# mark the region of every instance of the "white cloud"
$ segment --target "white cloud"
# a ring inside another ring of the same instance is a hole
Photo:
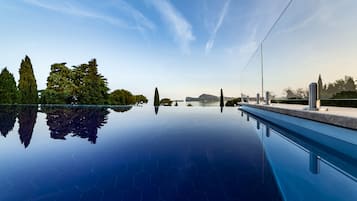
[[[320,1],[314,2],[294,4],[294,9],[291,9],[289,18],[281,29],[276,32],[279,33],[289,33],[293,32],[309,27],[315,27],[320,24],[325,25],[334,25],[339,23],[334,14],[338,12],[342,13],[343,8],[340,7],[346,2],[340,1],[336,1],[331,2],[327,1]],[[345,8],[345,12],[347,12]]]
[[[127,23],[120,19],[98,13],[91,11],[86,10],[77,6],[75,6],[67,2],[68,3],[61,4],[49,3],[48,1],[34,0],[23,0],[27,3],[31,4],[31,5],[61,13],[70,15],[99,20],[123,28],[134,28],[130,26]]]
[[[171,31],[174,33],[176,42],[178,42],[183,52],[188,53],[190,52],[190,43],[195,40],[195,37],[192,32],[192,27],[191,25],[182,15],[169,1],[165,0],[157,0],[155,1],[151,1],[152,5],[157,9],[161,16],[167,23],[170,27]]]
[[[207,41],[205,50],[206,54],[208,54],[212,48],[214,44],[216,36],[217,33],[220,28],[227,13],[230,2],[230,0],[227,0],[225,3],[223,8],[220,14],[219,19],[214,29],[211,34],[210,39]]]
[[[117,4],[116,8],[126,13],[132,17],[135,21],[139,30],[149,29],[150,30],[155,30],[156,28],[155,24],[150,20],[146,17],[145,17],[143,13],[136,9],[126,2],[122,0],[119,0],[116,2]]]

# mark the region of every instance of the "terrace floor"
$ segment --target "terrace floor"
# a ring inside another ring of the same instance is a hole
[[[334,115],[349,117],[357,118],[357,108],[338,107],[330,106],[321,106],[322,110],[318,111],[313,111],[317,113],[318,113]],[[308,105],[287,104],[286,104],[272,104],[269,106],[279,108],[283,108],[295,110],[301,110],[308,107]],[[326,109],[327,107],[327,111],[326,111],[322,109]]]
[[[248,103],[240,103],[240,105],[245,106],[249,106],[255,108],[269,111],[287,115],[302,118],[320,122],[351,129],[357,130],[357,108],[334,107],[332,106],[321,107],[321,111],[315,111],[303,110],[309,106],[305,105],[285,104],[274,104],[268,105]],[[326,111],[322,109],[327,109]]]

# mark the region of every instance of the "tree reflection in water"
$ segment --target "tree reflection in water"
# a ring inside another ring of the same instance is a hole
[[[36,124],[37,112],[43,112],[47,115],[47,124],[49,127],[51,138],[65,140],[67,135],[72,134],[71,136],[77,136],[88,140],[95,145],[97,137],[98,129],[104,126],[107,122],[109,112],[107,107],[82,107],[78,106],[72,107],[54,107],[42,106],[40,111],[38,111],[38,106],[18,106],[2,105],[0,108],[0,134],[5,137],[7,136],[9,132],[13,129],[16,122],[16,116],[18,119],[19,127],[18,131],[21,143],[27,148],[31,141],[35,124]],[[126,112],[133,108],[130,106],[122,106],[120,107],[112,107],[111,109],[116,112]]]
[[[122,112],[120,113],[126,112],[132,109],[132,106],[120,106],[116,107],[112,107],[110,108],[116,112]]]
[[[0,132],[2,136],[6,137],[7,135],[14,127],[16,120],[17,113],[16,108],[15,106],[3,106],[1,107],[0,108]]]
[[[85,107],[79,108],[74,107],[70,108],[55,108],[51,107],[47,108],[45,107],[41,110],[47,114],[47,124],[49,127],[51,138],[56,139],[61,139],[65,140],[68,134],[72,133],[72,136],[77,136],[83,138],[87,138],[91,143],[95,144],[97,137],[98,129],[105,125],[107,122],[107,116],[109,112],[107,108],[97,107],[83,108]]]
[[[23,145],[24,143],[24,145],[26,149],[29,145],[32,137],[33,131],[34,126],[35,126],[37,115],[37,106],[19,106],[17,109],[18,112],[19,128],[18,132],[20,136],[20,140]]]

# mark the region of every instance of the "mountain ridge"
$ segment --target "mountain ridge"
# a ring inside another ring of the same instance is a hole
[[[203,93],[205,94],[202,94],[198,97],[186,97],[185,100],[188,101],[192,101],[209,102],[219,102],[220,100],[219,96],[215,96],[210,94]],[[233,99],[233,97],[224,97],[224,101]]]

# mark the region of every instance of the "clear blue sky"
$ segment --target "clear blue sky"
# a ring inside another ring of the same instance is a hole
[[[21,0],[1,1],[0,10],[1,35],[0,40],[0,67],[8,67],[18,81],[18,69],[22,58],[27,54],[32,60],[33,65],[39,88],[44,89],[51,64],[59,62],[67,62],[68,66],[77,65],[88,61],[93,58],[97,59],[99,66],[99,71],[108,79],[110,90],[124,88],[138,94],[145,94],[150,100],[154,93],[154,88],[158,86],[161,97],[169,97],[175,99],[182,99],[186,96],[197,96],[203,93],[219,94],[219,89],[223,88],[226,96],[240,96],[240,72],[255,49],[274,21],[288,2],[287,0],[156,0],[109,0],[105,1],[87,0],[66,0],[62,1],[52,0]],[[305,13],[298,14],[300,21],[289,20],[284,26],[293,28],[305,19]]]

